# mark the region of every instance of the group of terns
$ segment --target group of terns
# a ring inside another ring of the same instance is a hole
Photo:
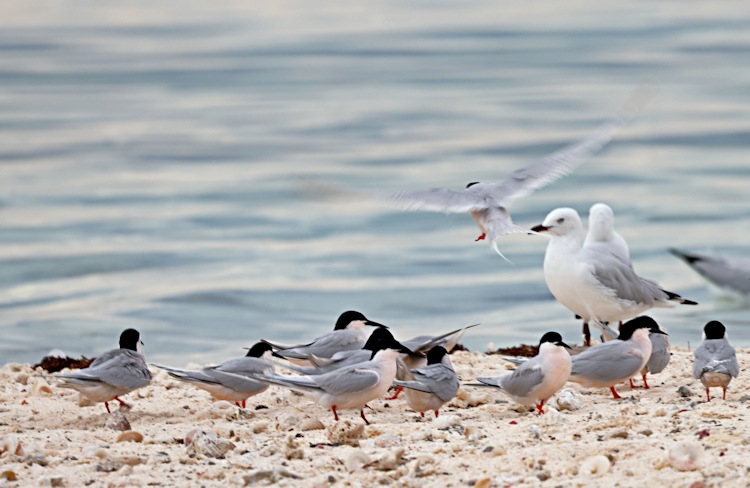
[[[520,232],[549,236],[544,262],[544,276],[547,286],[557,300],[583,322],[584,346],[590,346],[573,356],[557,331],[542,335],[537,356],[526,360],[512,359],[517,365],[514,371],[498,377],[480,377],[478,385],[497,387],[519,404],[534,405],[541,415],[545,402],[571,380],[585,387],[610,388],[614,398],[620,398],[614,386],[640,374],[647,389],[646,372],[657,373],[665,368],[670,358],[666,334],[651,317],[640,315],[654,307],[696,304],[635,273],[626,241],[615,230],[612,208],[600,202],[590,208],[587,232],[578,213],[570,207],[552,210],[541,224],[528,230],[513,223],[507,208],[514,201],[566,175],[603,148],[615,134],[650,98],[649,90],[639,89],[614,118],[597,128],[591,135],[511,174],[500,183],[471,182],[462,191],[444,188],[377,194],[404,209],[470,214],[482,232],[477,240],[487,239],[501,257],[496,240],[503,235]],[[372,400],[383,397],[393,385],[405,389],[406,403],[417,412],[434,411],[437,417],[439,408],[456,395],[461,383],[447,355],[470,326],[438,336],[422,336],[399,343],[386,326],[369,320],[360,312],[350,311],[341,314],[333,331],[304,344],[289,346],[263,340],[249,348],[246,356],[195,371],[154,364],[174,378],[206,390],[216,399],[232,401],[244,407],[246,399],[275,385],[301,391],[338,416],[338,410],[357,409],[367,423],[363,408]],[[74,388],[95,402],[120,401],[119,396],[148,384],[152,378],[143,355],[139,332],[129,328],[120,336],[120,348],[105,353],[83,371],[51,375],[62,380],[61,386]],[[704,383],[709,402],[709,387],[725,387],[740,372],[734,349],[727,343],[725,326],[713,320],[704,327],[704,339],[695,352],[694,376]],[[591,345],[590,324],[601,330],[603,342]],[[674,250],[675,254],[692,264],[705,260]],[[280,364],[295,374],[280,374],[275,371]],[[713,272],[696,267],[704,276]],[[618,323],[618,332],[610,327]]]
[[[407,406],[422,415],[432,410],[437,418],[439,409],[456,395],[462,384],[447,354],[472,325],[437,336],[421,336],[402,342],[397,341],[386,326],[369,321],[359,312],[349,311],[342,314],[334,330],[305,344],[288,346],[261,341],[250,347],[245,356],[198,370],[184,369],[154,364],[175,379],[193,385],[210,393],[213,399],[231,401],[245,409],[247,398],[263,392],[272,384],[305,393],[320,405],[332,411],[336,421],[340,410],[356,409],[365,422],[370,424],[363,412],[368,402],[384,397],[392,386],[404,387]],[[544,414],[544,404],[569,381],[588,387],[610,389],[615,398],[620,398],[613,386],[642,373],[645,388],[649,388],[645,381],[647,372],[659,373],[669,361],[668,341],[658,342],[653,339],[667,335],[651,317],[639,316],[624,323],[616,337],[584,349],[574,356],[558,332],[547,332],[540,340],[537,355],[532,358],[503,358],[518,365],[513,371],[496,377],[477,377],[479,383],[467,385],[496,387],[518,404],[535,406],[539,414]],[[120,348],[105,352],[87,368],[77,371],[44,375],[61,380],[60,386],[75,389],[93,402],[103,402],[110,413],[109,401],[115,400],[128,407],[119,397],[149,384],[152,377],[145,359],[139,332],[128,328],[120,335]],[[740,373],[734,348],[727,341],[725,327],[719,321],[710,321],[704,328],[704,339],[694,353],[693,376],[701,380],[706,389],[707,401],[711,400],[709,387],[722,387],[724,400],[730,380]],[[351,337],[359,336],[364,324],[376,327],[370,336],[354,342]],[[276,372],[277,366],[288,369],[298,374],[281,374]],[[301,350],[316,351],[302,358]],[[294,357],[294,362],[280,362],[289,356]]]

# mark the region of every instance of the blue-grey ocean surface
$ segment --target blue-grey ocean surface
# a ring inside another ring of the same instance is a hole
[[[666,251],[668,246],[745,257],[750,246],[750,11],[745,2],[642,1],[506,2],[480,1],[280,2],[98,2],[67,0],[52,3],[17,0],[3,3],[0,33],[0,362],[36,362],[52,348],[90,356],[115,346],[121,329],[133,326],[142,332],[149,360],[177,364],[214,362],[239,355],[256,340],[301,341],[329,331],[340,312],[353,308],[388,326],[401,338],[481,322],[463,341],[470,349],[534,342],[547,330],[559,330],[568,342],[580,342],[580,323],[548,293],[541,271],[546,239],[519,234],[498,241],[511,266],[491,251],[468,215],[403,213],[370,201],[337,203],[306,200],[297,190],[301,175],[361,190],[417,189],[497,180],[589,132],[613,113],[639,83],[658,85],[658,96],[602,152],[569,176],[517,202],[510,208],[516,223],[530,227],[540,223],[551,208],[570,205],[584,215],[599,200],[614,208],[618,230],[629,242],[635,270],[701,305],[657,310],[651,314],[669,330],[672,344],[696,345],[706,320],[724,320],[735,344],[750,347],[749,311],[717,302],[702,279]]]

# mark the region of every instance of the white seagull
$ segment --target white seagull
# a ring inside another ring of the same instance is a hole
[[[709,321],[704,328],[704,339],[694,353],[693,377],[701,380],[706,390],[707,401],[711,400],[709,387],[723,387],[723,399],[726,399],[726,393],[727,387],[733,378],[739,376],[739,366],[734,348],[728,342],[725,325],[718,321]]]
[[[664,290],[656,283],[637,275],[631,263],[614,253],[595,248],[584,246],[585,236],[581,219],[573,208],[558,208],[549,213],[542,224],[531,229],[538,233],[546,233],[550,238],[544,258],[544,277],[549,290],[558,301],[586,322],[594,324],[619,322],[633,317],[653,307],[672,307],[677,303],[695,305],[693,301],[685,299],[675,293]]]
[[[346,311],[340,315],[332,332],[323,335],[308,343],[295,345],[285,345],[264,340],[260,341],[269,345],[275,350],[277,355],[283,357],[296,364],[303,366],[311,365],[307,357],[313,355],[320,358],[330,358],[336,353],[341,351],[362,349],[367,339],[368,333],[364,328],[365,326],[384,327],[384,325],[368,320],[362,313],[355,311]]]
[[[539,415],[544,413],[543,407],[545,402],[564,386],[570,376],[572,364],[571,357],[567,350],[571,348],[563,342],[560,334],[556,332],[548,332],[541,337],[538,354],[533,358],[524,361],[511,373],[495,377],[481,377],[477,378],[482,384],[499,388],[517,403],[524,405],[535,405]]]
[[[363,408],[369,401],[382,397],[388,390],[396,376],[398,351],[394,349],[385,349],[377,352],[371,360],[342,368],[320,375],[295,376],[270,373],[253,374],[252,377],[262,381],[296,390],[311,396],[317,403],[326,408],[331,408],[335,418],[338,422],[338,410],[345,409],[358,409],[363,420],[369,424],[364,414]]]
[[[471,182],[464,189],[436,188],[419,191],[404,191],[380,195],[407,211],[426,211],[450,213],[469,213],[482,232],[477,241],[487,238],[495,252],[505,259],[498,249],[496,241],[501,236],[513,233],[528,233],[528,229],[523,228],[513,223],[508,208],[516,199],[526,196],[573,172],[577,167],[602,149],[623,126],[644,107],[653,94],[646,87],[641,87],[633,93],[614,118],[598,127],[593,133],[578,142],[569,145],[528,166],[517,170],[501,182],[491,183]]]
[[[130,406],[118,397],[149,384],[152,376],[146,364],[139,332],[134,329],[127,329],[121,333],[119,340],[120,348],[107,351],[99,356],[87,368],[68,373],[57,373],[43,376],[64,380],[59,386],[76,390],[93,402],[104,402],[106,410],[110,413],[108,402],[116,399],[120,404],[129,408]]]
[[[585,387],[610,388],[614,398],[621,398],[613,386],[618,383],[630,379],[641,371],[647,363],[651,355],[652,346],[648,333],[664,334],[653,319],[647,316],[639,316],[623,324],[618,338],[614,340],[597,344],[572,357],[572,368],[569,381],[580,384]]]
[[[273,364],[270,360],[272,349],[269,345],[259,342],[252,346],[244,357],[228,360],[216,366],[208,367],[198,370],[181,369],[157,364],[152,365],[166,371],[174,379],[191,384],[210,393],[214,399],[230,401],[243,408],[246,406],[246,399],[265,391],[269,385],[246,376],[257,373],[273,373],[275,369]]]
[[[406,389],[405,396],[408,405],[423,417],[425,411],[432,410],[437,419],[439,408],[444,404],[454,398],[458,391],[460,384],[458,377],[449,358],[447,350],[441,346],[435,346],[427,352],[427,365],[414,369],[406,369],[403,374],[404,379],[397,379],[392,383]]]
[[[725,257],[687,252],[676,249],[668,249],[671,253],[684,261],[695,271],[711,283],[723,290],[726,290],[746,297],[750,296],[750,260],[740,259],[731,259]]]

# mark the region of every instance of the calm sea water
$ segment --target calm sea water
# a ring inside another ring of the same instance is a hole
[[[619,231],[628,239],[636,271],[701,304],[653,312],[678,345],[697,344],[703,324],[714,317],[725,321],[736,344],[750,347],[749,311],[715,302],[703,280],[665,250],[670,246],[744,257],[750,244],[750,63],[750,14],[743,3],[677,2],[536,2],[532,6],[502,2],[236,2],[96,2],[65,0],[42,7],[34,2],[5,2],[0,23],[0,361],[36,361],[53,347],[88,356],[115,346],[120,330],[132,326],[142,331],[149,359],[178,364],[218,361],[236,355],[260,338],[297,342],[329,331],[340,312],[353,308],[391,327],[400,338],[481,322],[463,342],[471,348],[534,342],[546,330],[559,330],[568,341],[580,342],[580,325],[548,292],[541,273],[546,240],[522,235],[505,238],[498,244],[514,265],[499,260],[486,243],[473,242],[478,233],[469,216],[397,212],[370,202],[337,204],[304,200],[296,190],[300,174],[363,190],[462,187],[469,181],[493,181],[584,135],[613,113],[643,80],[659,86],[657,98],[600,154],[566,178],[512,205],[515,222],[533,227],[554,207],[570,205],[586,215],[591,204],[602,200],[614,208]]]

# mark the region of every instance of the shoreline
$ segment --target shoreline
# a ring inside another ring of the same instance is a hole
[[[624,383],[616,386],[623,399],[614,401],[608,389],[587,389],[571,383],[548,402],[545,416],[512,402],[499,391],[462,385],[459,395],[441,409],[439,418],[427,414],[424,418],[409,410],[403,399],[373,401],[367,415],[372,425],[365,426],[356,410],[339,411],[341,421],[335,422],[331,413],[305,397],[275,386],[247,400],[246,410],[224,401],[214,402],[207,392],[169,378],[163,371],[156,370],[151,384],[124,397],[133,410],[123,412],[134,434],[105,427],[110,418],[102,404],[80,408],[77,392],[50,385],[27,365],[8,364],[0,368],[0,462],[0,486],[233,486],[274,484],[296,486],[303,481],[314,486],[572,486],[608,485],[641,486],[645,480],[670,486],[746,486],[746,455],[750,441],[748,378],[745,370],[730,384],[727,401],[721,399],[720,389],[713,391],[711,403],[706,402],[703,386],[691,376],[692,352],[674,346],[671,363],[664,372],[649,377],[650,390],[631,389]],[[472,382],[475,377],[502,374],[510,366],[494,355],[459,351],[450,356],[463,383]],[[683,442],[699,456],[696,470],[680,471],[668,453]],[[736,350],[741,367],[750,361],[750,348]],[[695,394],[685,399],[677,390],[684,385]]]

